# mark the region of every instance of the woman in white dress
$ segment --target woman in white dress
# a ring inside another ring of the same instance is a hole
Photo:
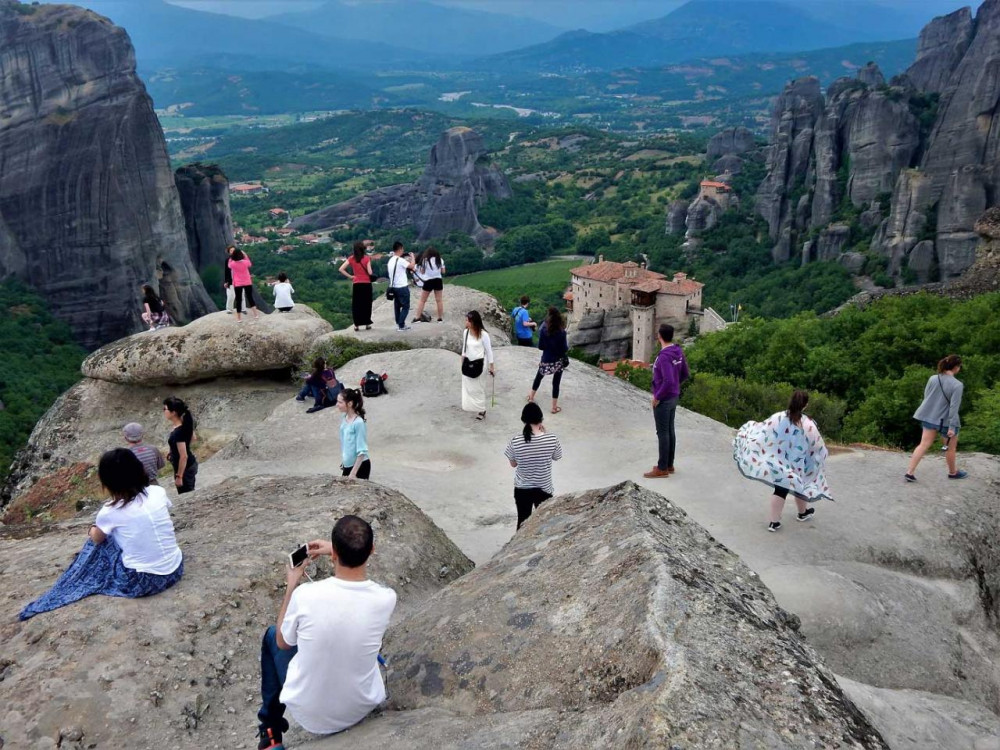
[[[485,372],[487,364],[490,377],[495,376],[494,358],[489,334],[484,328],[480,312],[473,310],[466,315],[466,330],[463,336],[462,359],[462,410],[477,413],[476,420],[480,421],[485,418],[487,409]]]

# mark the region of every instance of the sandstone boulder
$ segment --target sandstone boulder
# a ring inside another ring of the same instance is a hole
[[[923,284],[932,281],[937,272],[937,260],[934,242],[930,240],[924,240],[916,244],[908,256],[908,268],[915,273],[917,282]]]
[[[631,482],[609,488],[560,497],[545,503],[494,559],[441,591],[388,633],[390,713],[318,748],[395,744],[449,747],[481,747],[499,724],[518,723],[514,746],[561,748],[604,747],[651,747],[888,748],[797,632],[798,620],[780,608],[754,573],[670,501]],[[471,737],[452,737],[420,726],[429,709],[450,712],[472,732]]]
[[[0,0],[0,45],[5,60],[0,77],[0,122],[0,279],[15,275],[42,294],[57,317],[69,323],[77,338],[90,349],[140,329],[140,283],[153,284],[178,320],[188,320],[215,309],[189,256],[184,221],[163,134],[146,91],[136,72],[134,49],[125,31],[92,11],[70,5],[36,5]]]
[[[590,312],[582,316],[579,321],[571,325],[568,331],[568,342],[571,348],[578,348],[588,354],[596,355],[605,360],[612,361],[627,357],[631,350],[633,333],[630,308],[623,307],[606,311],[602,310]]]
[[[860,69],[857,74],[857,79],[869,87],[876,87],[885,85],[885,79],[878,65],[874,62],[870,61]]]
[[[670,204],[667,215],[666,224],[666,233],[670,235],[679,235],[685,233],[689,202],[682,199],[677,199]]]
[[[192,261],[200,273],[211,267],[223,268],[228,259],[226,248],[234,243],[233,221],[230,212],[229,181],[218,165],[204,165],[197,163],[184,166],[176,170],[174,177],[184,216],[188,245]]]
[[[233,316],[222,312],[203,317],[183,327],[172,327],[133,335],[107,345],[86,358],[81,369],[85,376],[114,383],[142,385],[146,386],[190,383],[221,376],[286,369],[300,364],[318,338],[333,327],[307,306],[299,304],[292,312],[263,315],[256,321],[247,316],[238,324]]]
[[[162,746],[249,747],[255,731],[254,714],[259,696],[259,656],[262,631],[275,620],[284,586],[284,569],[288,552],[307,539],[328,538],[335,519],[346,513],[358,514],[373,524],[377,547],[370,566],[371,578],[396,590],[399,600],[394,618],[401,619],[429,595],[472,568],[470,561],[410,502],[400,494],[371,483],[319,477],[252,477],[237,478],[177,500],[173,512],[178,539],[185,556],[185,577],[169,591],[148,599],[126,600],[95,596],[20,624],[15,613],[54,581],[84,540],[93,509],[79,521],[58,526],[43,536],[7,537],[0,546],[0,588],[4,591],[7,611],[2,626],[4,649],[0,702],[4,707],[3,735],[9,747],[37,747],[48,737],[52,747],[78,747],[59,737],[70,726],[83,738],[79,747],[138,748]],[[317,565],[319,577],[330,575],[328,561]]]
[[[941,92],[945,87],[953,71],[965,53],[973,36],[973,21],[971,8],[965,7],[952,13],[935,18],[926,25],[920,34],[916,60],[907,71],[906,75],[918,89],[928,92]]]
[[[481,291],[455,284],[446,284],[443,295],[445,313],[443,321],[439,323],[436,319],[435,297],[431,294],[424,311],[431,316],[432,322],[411,322],[420,296],[420,289],[411,286],[410,321],[411,330],[401,332],[395,327],[393,302],[384,297],[386,286],[380,284],[374,287],[381,296],[373,304],[372,317],[373,329],[355,332],[353,326],[325,335],[316,340],[316,345],[321,347],[324,342],[334,337],[347,336],[363,341],[397,341],[407,344],[412,348],[436,348],[460,353],[464,336],[466,315],[470,310],[479,310],[494,347],[510,345],[512,321],[508,313],[494,297]]]
[[[727,173],[731,175],[739,174],[743,168],[743,161],[739,156],[731,155],[723,155],[712,164],[712,170],[718,175],[723,175]]]
[[[706,159],[711,160],[722,156],[731,155],[737,156],[753,149],[755,144],[755,138],[753,132],[744,127],[734,127],[722,130],[710,139],[707,146]]]

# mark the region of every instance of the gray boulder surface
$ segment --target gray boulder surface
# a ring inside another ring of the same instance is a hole
[[[600,310],[585,314],[568,328],[568,342],[571,348],[577,348],[588,354],[597,355],[607,361],[619,360],[628,356],[631,350],[633,330],[630,309],[622,306],[608,311]]]
[[[205,316],[183,327],[172,327],[140,333],[111,343],[94,352],[84,360],[81,369],[84,376],[114,383],[146,386],[189,383],[221,376],[282,370],[301,364],[317,339],[332,330],[331,325],[305,305],[299,304],[290,312],[261,315],[257,321],[247,315],[239,324],[232,315],[220,312]]]
[[[0,76],[0,101],[4,101],[0,135],[0,278],[19,277],[44,297],[55,315],[69,324],[80,342],[90,349],[141,329],[140,285],[147,282],[159,290],[175,319],[189,320],[215,309],[190,259],[181,210],[163,134],[146,91],[136,72],[134,51],[125,31],[93,12],[70,5],[23,5],[13,0],[0,0],[0,45],[5,61]]]
[[[679,235],[684,233],[686,229],[686,224],[689,202],[682,199],[676,199],[670,205],[668,209],[666,223],[666,233],[670,235]]]
[[[414,228],[419,241],[434,239],[456,231],[468,234],[479,244],[489,244],[495,236],[478,222],[477,208],[488,198],[504,199],[513,195],[504,174],[488,163],[488,154],[481,136],[467,127],[454,127],[445,132],[431,150],[427,167],[417,183],[385,187],[297,218],[291,223],[294,228],[310,227],[324,229],[344,224],[367,224],[380,228]]]
[[[735,127],[722,130],[710,139],[707,146],[706,159],[710,160],[727,155],[740,155],[753,149],[755,145],[755,138],[753,132],[744,127]]]
[[[712,171],[717,175],[722,175],[726,173],[733,175],[739,174],[743,168],[743,161],[739,156],[731,155],[720,156],[712,165]]]
[[[16,611],[51,585],[83,543],[96,506],[88,510],[87,517],[50,528],[43,534],[5,534],[0,547],[0,585],[6,605],[2,628],[4,647],[0,702],[4,706],[3,735],[8,748],[150,748],[162,746],[251,747],[256,730],[255,711],[259,704],[260,642],[264,629],[275,621],[283,592],[287,554],[308,539],[328,538],[335,520],[346,513],[358,514],[373,524],[377,548],[370,565],[371,579],[393,588],[399,597],[395,620],[403,618],[432,593],[472,568],[472,564],[420,510],[399,493],[372,483],[328,477],[244,476],[176,499],[172,515],[185,562],[185,575],[177,585],[155,597],[133,600],[94,596],[22,623],[16,621]],[[316,564],[319,579],[331,574],[328,560]],[[307,734],[296,729],[287,736],[299,746]]]
[[[781,609],[755,574],[668,499],[628,482],[610,488],[561,496],[545,503],[493,559],[439,592],[387,634],[386,651],[392,655],[388,677],[391,710],[342,738],[318,743],[316,748],[387,746],[389,739],[406,746],[437,744],[417,718],[406,723],[407,711],[449,711],[461,727],[474,717],[484,725],[470,728],[471,737],[444,740],[444,747],[480,747],[498,723],[519,723],[511,746],[523,747],[653,747],[888,748],[798,633],[798,619]]]
[[[881,86],[885,84],[885,79],[878,65],[873,62],[869,62],[857,72],[857,79],[868,86],[873,87]]]
[[[174,177],[184,216],[187,239],[192,261],[200,273],[213,266],[223,268],[228,259],[226,248],[235,243],[232,217],[230,211],[229,182],[222,170],[216,165],[205,165],[198,163],[177,168]]]
[[[908,68],[906,75],[915,87],[922,91],[939,93],[943,91],[952,73],[964,55],[972,39],[974,26],[972,12],[969,7],[964,7],[947,15],[936,17],[925,26],[920,35],[915,63]]]

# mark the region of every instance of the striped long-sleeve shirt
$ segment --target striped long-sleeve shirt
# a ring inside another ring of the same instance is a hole
[[[556,435],[548,433],[538,435],[532,435],[530,442],[526,442],[523,435],[517,435],[509,441],[504,454],[510,461],[516,462],[515,477],[515,488],[537,488],[554,495],[552,476],[552,462],[562,459],[562,447]]]

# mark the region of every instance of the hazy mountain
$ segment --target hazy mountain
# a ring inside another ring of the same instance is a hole
[[[404,46],[339,39],[262,20],[255,20],[189,9],[157,0],[82,0],[76,3],[100,13],[126,29],[134,45],[140,66],[144,68],[193,63],[213,64],[214,59],[230,55],[253,57],[258,69],[280,68],[291,62],[342,68],[369,68],[376,64],[399,62],[427,57],[426,53],[417,52]]]
[[[320,34],[400,45],[429,53],[479,55],[496,53],[550,40],[560,33],[561,29],[535,20],[482,11],[443,6],[421,0],[388,0],[364,3],[341,0],[330,0],[317,9],[279,15],[268,19]]]
[[[881,41],[887,37],[899,39],[915,36],[920,27],[911,20],[917,16],[912,13],[900,15],[892,8],[868,1],[851,3],[852,13],[839,13],[835,20],[814,16],[812,3],[780,2],[776,0],[692,0],[662,18],[640,23],[623,30],[597,34],[584,31],[569,32],[549,42],[482,59],[476,62],[477,68],[488,69],[538,71],[601,70],[666,65],[696,58],[729,56],[754,52],[777,53],[827,48],[865,41]]]

